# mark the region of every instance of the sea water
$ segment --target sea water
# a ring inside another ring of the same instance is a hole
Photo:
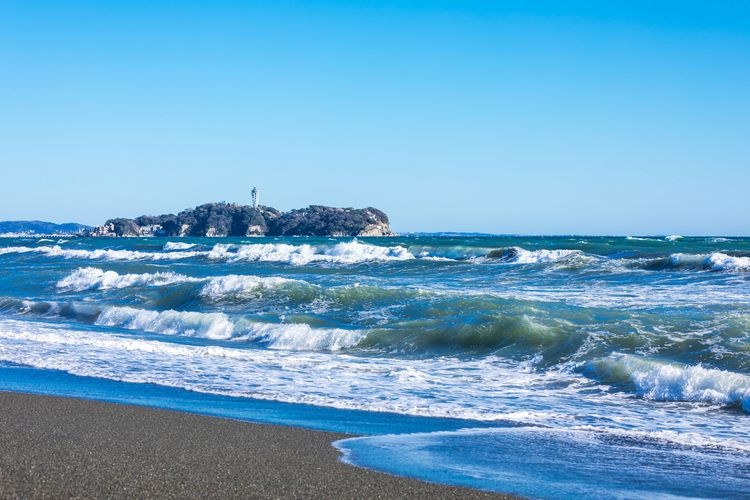
[[[362,435],[335,443],[346,462],[428,480],[537,497],[749,496],[750,485],[750,239],[709,237],[557,237],[415,235],[378,239],[276,238],[73,238],[58,241],[0,237],[0,389],[108,400]]]

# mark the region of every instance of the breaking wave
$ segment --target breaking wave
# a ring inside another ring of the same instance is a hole
[[[366,335],[362,331],[330,328],[313,328],[306,324],[281,324],[253,322],[241,319],[232,321],[225,313],[205,313],[173,310],[157,311],[125,307],[109,307],[104,309],[96,320],[97,325],[115,327],[171,335],[200,337],[219,340],[245,340],[263,343],[270,349],[297,350],[334,351],[354,346]]]
[[[503,261],[521,264],[539,264],[554,263],[568,260],[575,257],[590,258],[594,258],[584,254],[581,250],[562,249],[553,249],[527,250],[521,247],[514,246],[492,250],[487,254],[487,258],[494,259],[498,259]]]
[[[242,336],[251,340],[267,344],[267,348],[282,350],[327,351],[336,351],[354,347],[366,336],[366,332],[359,330],[349,330],[333,328],[313,328],[306,324],[284,324],[253,323],[243,325],[244,332]]]
[[[123,261],[152,260],[179,260],[200,257],[231,263],[238,262],[273,262],[284,263],[298,266],[313,263],[326,263],[346,265],[370,262],[382,262],[410,260],[417,258],[403,246],[381,246],[367,244],[354,240],[331,245],[313,245],[307,244],[297,245],[277,243],[235,245],[236,244],[216,244],[210,251],[189,250],[188,243],[170,242],[165,244],[163,252],[149,252],[134,250],[94,249],[65,249],[57,245],[52,246],[26,247],[17,246],[0,248],[0,254],[23,253],[34,253],[52,257],[79,259]]]
[[[201,288],[200,295],[211,300],[217,301],[226,300],[238,300],[254,298],[260,295],[265,291],[270,289],[294,286],[305,289],[313,286],[305,282],[300,280],[278,277],[261,277],[249,275],[229,275],[209,278],[207,283]]]
[[[73,259],[105,260],[120,261],[153,260],[177,260],[186,259],[198,256],[206,252],[183,251],[167,252],[168,253],[156,252],[146,252],[134,250],[97,249],[93,250],[81,249],[64,249],[58,245],[51,246],[31,247],[10,247],[0,248],[0,255],[12,253],[36,253],[51,257],[59,257]]]
[[[659,401],[680,401],[701,402],[727,405],[738,404],[746,413],[750,413],[750,376],[722,370],[706,368],[700,365],[683,365],[660,362],[629,355],[615,355],[588,363],[584,368],[584,374],[590,375],[610,385],[625,384],[633,384],[638,394],[644,398]]]
[[[216,244],[208,254],[209,259],[231,262],[248,261],[277,262],[295,265],[302,265],[321,262],[337,264],[355,264],[367,262],[400,261],[416,258],[403,246],[388,247],[365,244],[355,240],[328,246],[315,246],[307,244],[299,245],[269,243],[265,244],[250,244],[244,245]]]
[[[57,288],[66,291],[81,291],[97,289],[119,289],[137,286],[165,286],[180,283],[202,281],[201,279],[190,277],[172,272],[164,272],[137,274],[119,274],[114,271],[105,271],[101,269],[92,267],[78,269],[56,283]]]
[[[86,267],[77,269],[67,276],[57,282],[57,288],[64,291],[82,291],[100,289],[120,289],[132,287],[165,286],[183,283],[206,283],[201,289],[199,295],[214,300],[252,298],[256,297],[265,290],[290,285],[296,285],[304,287],[313,286],[303,281],[279,277],[262,277],[250,275],[232,275],[198,278],[170,272],[120,274],[110,270],[106,271],[95,267]]]
[[[187,250],[196,246],[194,243],[178,242],[169,241],[164,244],[163,250],[167,251],[182,250]]]
[[[695,270],[718,271],[728,271],[741,272],[750,271],[750,257],[742,256],[733,256],[719,252],[714,252],[709,254],[692,254],[678,253],[672,254],[667,257],[663,257],[651,259],[634,259],[627,264],[631,267],[641,268],[647,270]]]
[[[228,339],[232,338],[235,326],[224,313],[204,313],[172,310],[160,311],[147,310],[128,307],[113,307],[106,307],[94,322],[98,325],[107,326],[171,335],[194,336],[215,339]]]
[[[104,306],[82,302],[32,301],[5,297],[0,299],[0,311],[46,318],[62,317],[70,320],[102,326],[174,336],[197,337],[215,340],[232,340],[258,343],[270,349],[286,350],[334,351],[354,347],[367,336],[367,331],[336,328],[317,328],[304,323],[270,323],[253,321],[243,318],[235,318],[221,312],[203,312],[168,310],[161,311],[122,306]]]
[[[624,239],[631,241],[650,241],[648,242],[664,241],[662,240],[653,238],[645,237],[632,236],[628,236]]]
[[[216,262],[234,263],[263,262],[302,266],[320,264],[337,266],[412,261],[485,263],[494,261],[508,264],[549,266],[553,269],[577,269],[588,268],[619,272],[636,269],[649,271],[680,270],[741,272],[750,272],[750,254],[746,252],[676,253],[661,255],[620,252],[609,256],[584,252],[578,249],[543,249],[529,250],[519,246],[512,246],[493,249],[458,245],[439,248],[427,246],[380,246],[354,240],[338,243],[299,244],[279,243],[238,244],[220,243],[207,250],[194,244],[179,242],[167,242],[162,251],[64,248],[58,245],[33,247],[29,246],[0,247],[0,254],[34,254],[69,259],[124,261],[173,261],[198,258]],[[117,285],[103,285],[115,288]]]

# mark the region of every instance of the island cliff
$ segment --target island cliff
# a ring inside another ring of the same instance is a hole
[[[175,214],[167,214],[155,216],[145,215],[133,219],[123,218],[112,219],[90,232],[90,236],[205,236],[210,237],[241,236],[393,236],[387,215],[380,210],[370,207],[361,209],[328,207],[316,205],[287,212],[281,212],[271,207],[220,203],[209,203]]]

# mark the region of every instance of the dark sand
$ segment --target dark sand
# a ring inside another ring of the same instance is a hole
[[[338,461],[339,454],[329,443],[346,435],[251,423],[149,408],[56,397],[0,392],[0,498],[123,498],[228,498],[494,498],[500,496],[473,490],[437,485],[353,467]]]

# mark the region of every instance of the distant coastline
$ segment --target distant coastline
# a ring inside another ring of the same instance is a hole
[[[50,222],[35,220],[17,220],[15,221],[0,221],[0,235],[7,237],[49,237],[72,236],[81,235],[93,229],[91,226],[71,222],[58,224]]]
[[[356,209],[314,205],[304,208],[283,212],[271,207],[259,205],[254,206],[221,202],[205,204],[184,210],[177,214],[145,215],[134,218],[111,218],[100,226],[93,227],[75,223],[58,224],[41,221],[0,221],[0,236],[5,237],[217,237],[242,236],[311,236],[344,237],[371,236],[395,236],[389,225],[388,216],[381,210],[371,207]]]

